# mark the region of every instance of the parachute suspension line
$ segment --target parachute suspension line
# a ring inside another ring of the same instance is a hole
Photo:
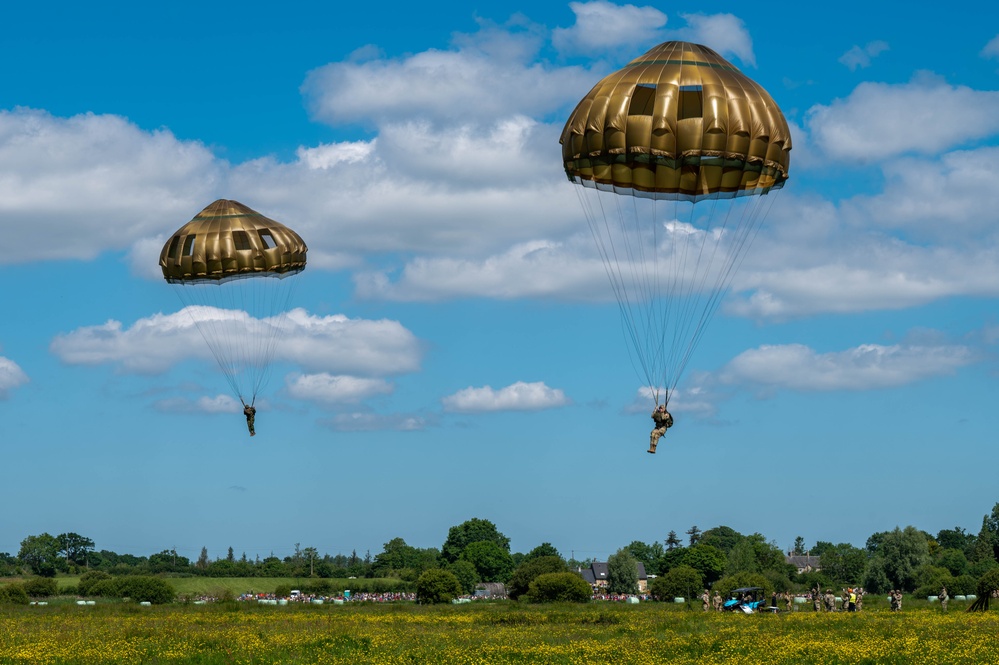
[[[224,362],[220,347],[215,341],[217,337],[210,334],[206,328],[216,328],[211,322],[205,320],[205,308],[210,307],[204,302],[206,298],[199,298],[196,290],[208,287],[208,285],[183,285],[173,290],[180,302],[183,310],[187,312],[195,328],[204,340],[229,385],[231,392],[239,397],[240,395],[234,373],[231,367]],[[181,296],[181,288],[189,292]],[[203,317],[200,321],[198,316]]]
[[[700,317],[680,362],[680,368],[674,378],[673,388],[687,365],[706,328],[723,300],[730,291],[731,284],[757,235],[776,199],[775,190],[768,193],[768,201],[759,195],[743,198],[744,204],[740,218],[734,226],[733,231],[734,236],[722,263],[723,270],[719,271],[709,291],[710,295],[701,313]],[[727,225],[731,210],[731,206],[727,212],[723,230]]]
[[[627,283],[622,272],[621,264],[617,257],[617,249],[613,231],[610,225],[610,216],[604,206],[604,197],[595,189],[584,187],[575,187],[576,192],[594,240],[594,244],[601,259],[620,313],[623,331],[631,343],[626,346],[633,369],[640,375],[644,374],[648,383],[652,383],[647,367],[640,354],[641,347],[628,292]],[[621,239],[621,243],[627,243],[627,236]]]

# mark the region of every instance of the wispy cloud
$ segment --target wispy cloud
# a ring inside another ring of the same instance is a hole
[[[542,382],[527,383],[517,382],[497,390],[490,386],[466,388],[442,399],[443,408],[449,412],[474,413],[508,411],[533,411],[566,406],[571,402],[561,390],[548,387]]]

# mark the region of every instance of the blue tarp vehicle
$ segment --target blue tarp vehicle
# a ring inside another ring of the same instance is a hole
[[[748,614],[767,609],[769,604],[764,597],[764,590],[759,587],[745,587],[731,590],[729,599],[724,602],[723,607],[724,611],[742,612]]]

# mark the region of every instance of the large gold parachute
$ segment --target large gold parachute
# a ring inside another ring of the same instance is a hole
[[[576,107],[565,124],[560,140],[566,175],[575,185],[618,301],[636,363],[657,403],[662,390],[667,404],[699,340],[726,292],[770,205],[761,204],[762,196],[781,188],[788,177],[791,134],[782,112],[767,92],[712,49],[685,41],[664,42],[598,82]]]
[[[236,201],[216,200],[168,238],[161,252],[159,264],[168,283],[172,284],[220,367],[236,396],[245,404],[252,405],[267,376],[267,371],[283,329],[284,319],[296,280],[288,278],[304,271],[308,246],[296,232]]]

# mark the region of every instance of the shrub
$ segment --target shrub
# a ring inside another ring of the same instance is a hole
[[[416,594],[417,602],[421,604],[434,604],[447,603],[457,598],[461,593],[461,586],[454,574],[449,571],[441,569],[429,569],[420,575],[416,583]]]
[[[119,597],[128,597],[135,601],[144,601],[159,604],[172,602],[176,594],[172,586],[164,580],[156,577],[142,576],[129,576],[120,579],[119,590]]]
[[[109,598],[129,598],[135,601],[144,601],[159,604],[172,602],[176,595],[175,591],[169,583],[162,579],[155,577],[135,575],[99,580],[90,586],[88,595]]]
[[[989,597],[994,591],[999,590],[999,567],[986,573],[979,579],[976,590],[979,597]]]
[[[81,576],[77,586],[77,593],[82,596],[94,595],[91,590],[94,585],[102,581],[112,579],[111,575],[106,572],[95,570],[85,573]]]
[[[37,598],[42,597],[50,597],[58,594],[58,587],[55,579],[47,577],[34,577],[26,580],[21,584],[28,596]]]
[[[584,603],[589,601],[592,596],[592,590],[590,586],[579,574],[571,572],[563,572],[559,573],[547,573],[539,575],[530,583],[527,595],[532,602],[571,602]]]
[[[0,586],[0,604],[18,604],[27,605],[29,602],[29,597],[22,584],[13,583],[4,586]]]
[[[446,570],[451,571],[459,581],[463,593],[469,595],[473,593],[479,581],[479,575],[477,570],[473,564],[467,560],[459,559],[459,560],[447,565]]]
[[[650,592],[654,599],[660,601],[670,602],[676,597],[682,597],[689,600],[698,596],[703,586],[703,578],[698,571],[688,566],[681,565],[670,570],[664,576],[656,578],[650,587]]]
[[[276,587],[274,591],[274,595],[278,597],[283,598],[290,597],[292,589],[290,585],[286,584],[281,584]]]
[[[970,575],[964,574],[953,578],[951,582],[951,586],[948,587],[953,595],[962,595],[975,594],[977,586],[975,578]]]
[[[515,600],[528,593],[529,587],[532,581],[542,574],[551,573],[567,572],[566,562],[559,556],[540,556],[535,558],[524,561],[514,572],[507,587],[509,597]]]

